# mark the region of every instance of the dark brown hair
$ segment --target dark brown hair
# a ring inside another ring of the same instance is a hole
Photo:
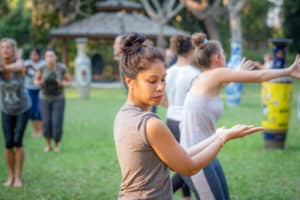
[[[193,56],[193,64],[197,67],[201,69],[209,68],[211,64],[211,59],[214,54],[221,54],[222,47],[220,43],[218,41],[214,40],[207,40],[206,34],[202,33],[196,33],[192,35],[192,41],[196,49]]]
[[[134,79],[140,71],[147,69],[149,67],[149,63],[154,62],[157,60],[164,62],[164,57],[162,51],[146,42],[146,38],[144,35],[136,33],[130,33],[121,37],[123,37],[120,44],[121,52],[120,56],[121,54],[120,64],[123,74],[128,77]]]
[[[174,35],[176,36],[172,36],[170,40],[170,47],[174,54],[178,56],[178,55],[183,56],[190,52],[193,48],[193,43],[192,45],[191,37],[186,35]]]

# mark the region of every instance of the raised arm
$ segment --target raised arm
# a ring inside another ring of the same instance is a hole
[[[267,69],[255,71],[239,70],[232,70],[225,68],[221,68],[215,71],[214,77],[218,77],[218,78],[221,83],[236,82],[260,82],[267,81],[272,79],[281,77],[286,76],[290,76],[294,78],[300,78],[300,57],[297,55],[293,64],[287,68],[281,69]]]
[[[21,72],[25,71],[24,61],[21,59],[19,59],[15,62],[10,64],[4,65],[4,69],[10,71],[17,72]]]
[[[198,172],[201,169],[209,164],[215,157],[225,142],[226,142],[237,137],[242,137],[243,135],[253,133],[262,129],[259,127],[245,126],[241,126],[230,129],[224,129],[217,134],[201,142],[190,148],[186,151],[178,144],[173,136],[170,132],[168,128],[160,120],[155,118],[152,118],[148,120],[146,128],[147,138],[150,144],[160,159],[170,168],[175,171],[184,175],[191,176]]]

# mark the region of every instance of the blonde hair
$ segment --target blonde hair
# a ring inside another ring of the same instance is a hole
[[[4,38],[0,40],[0,45],[5,42],[8,42],[11,46],[13,49],[13,53],[14,51],[13,55],[13,59],[16,60],[18,55],[18,51],[17,44],[16,40],[15,40],[11,38]],[[2,61],[2,56],[0,53],[0,58]]]
[[[193,57],[193,64],[197,67],[201,69],[209,68],[211,64],[211,59],[214,54],[221,54],[222,47],[220,43],[221,42],[219,42],[215,40],[207,40],[207,38],[206,34],[202,33],[196,33],[192,35],[192,41],[195,47],[196,47]]]

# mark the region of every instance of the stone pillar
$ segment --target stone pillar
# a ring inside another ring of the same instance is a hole
[[[230,82],[225,88],[227,97],[227,105],[232,106],[236,106],[240,105],[241,98],[243,90],[243,84],[234,82]],[[231,56],[229,62],[227,63],[227,67],[231,69],[235,69],[235,70],[240,68],[240,64],[242,59],[242,53],[241,42],[239,41],[231,41]]]
[[[79,38],[76,40],[77,46],[77,55],[75,61],[75,75],[77,87],[79,88],[79,92],[80,98],[84,99],[88,99],[89,97],[89,91],[91,79],[91,62],[85,51],[85,46],[87,39],[85,38]]]

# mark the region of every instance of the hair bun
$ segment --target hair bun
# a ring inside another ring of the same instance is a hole
[[[192,41],[194,45],[200,49],[202,49],[206,47],[206,43],[205,45],[207,38],[206,34],[202,33],[196,33],[192,35]]]
[[[124,36],[123,38],[123,42],[121,44],[121,49],[123,54],[128,55],[134,54],[138,52],[142,49],[143,45],[146,40],[146,37],[144,35],[137,33],[131,33],[129,34]]]
[[[180,35],[175,35],[171,37],[170,42],[170,47],[175,55],[182,55],[187,53],[193,48],[190,36],[186,35],[178,34]]]

